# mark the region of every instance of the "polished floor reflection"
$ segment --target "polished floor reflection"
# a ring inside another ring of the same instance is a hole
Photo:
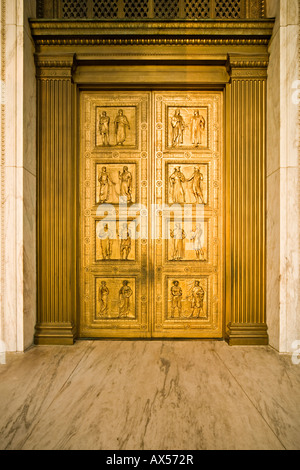
[[[0,449],[125,449],[176,450],[217,449],[300,449],[300,366],[293,365],[290,357],[279,355],[269,347],[229,347],[225,342],[169,341],[82,341],[71,347],[36,347],[24,354],[8,354],[7,365],[0,365]]]

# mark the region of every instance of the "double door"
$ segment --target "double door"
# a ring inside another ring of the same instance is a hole
[[[223,211],[224,196],[223,185],[223,94],[216,91],[102,91],[98,92],[82,92],[80,102],[81,109],[80,132],[80,212],[79,235],[81,250],[80,283],[80,300],[81,304],[80,337],[137,338],[157,337],[190,338],[222,338],[224,268]]]

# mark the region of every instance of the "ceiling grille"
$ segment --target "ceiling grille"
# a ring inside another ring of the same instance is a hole
[[[215,19],[219,20],[256,19],[264,17],[265,0],[37,0],[37,18],[78,19],[123,20],[195,20]]]

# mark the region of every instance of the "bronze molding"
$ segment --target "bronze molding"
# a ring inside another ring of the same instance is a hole
[[[274,19],[267,19],[231,21],[233,20],[211,20],[187,21],[156,21],[138,22],[122,21],[118,20],[114,21],[88,20],[61,20],[33,19],[29,20],[32,31],[36,34],[42,35],[45,30],[48,35],[58,30],[64,31],[69,35],[73,35],[74,31],[84,32],[88,35],[95,35],[95,30],[101,36],[105,30],[111,35],[116,30],[121,31],[122,35],[127,33],[123,31],[140,32],[152,32],[156,33],[157,30],[163,30],[165,34],[175,31],[187,31],[189,30],[203,34],[208,31],[215,31],[215,35],[219,34],[220,30],[235,31],[235,34],[240,34],[243,29],[244,32],[253,30],[262,34],[266,34],[269,29],[273,30]]]
[[[267,45],[272,34],[274,21],[269,20],[251,20],[239,22],[228,21],[170,22],[141,22],[85,21],[31,20],[30,24],[33,37],[37,46],[72,45],[87,46],[110,45],[114,46],[123,45],[140,45],[144,46],[159,45],[193,45],[197,46],[202,45]]]
[[[70,46],[74,45],[78,46],[91,46],[108,45],[112,46],[129,45],[140,45],[144,46],[161,45],[169,45],[173,46],[190,45],[194,46],[205,45],[268,45],[270,39],[258,39],[254,38],[244,39],[239,38],[221,39],[199,38],[196,39],[192,38],[181,38],[177,39],[169,38],[125,38],[112,39],[102,38],[67,38],[59,39],[61,38],[50,39],[36,39],[35,41],[37,46],[52,46],[59,45]]]
[[[238,79],[243,77],[248,79],[252,78],[263,79],[267,79],[267,70],[269,62],[269,54],[259,55],[255,55],[251,54],[242,56],[233,54],[228,54],[227,70],[231,78],[236,78]]]
[[[35,54],[35,61],[37,74],[37,78],[45,79],[50,78],[63,79],[70,80],[76,70],[76,55],[73,53],[55,56]]]
[[[35,342],[36,345],[73,345],[75,340],[76,332],[76,328],[73,323],[51,323],[49,324],[43,323],[41,324],[37,324],[35,328],[36,328]]]
[[[268,345],[269,340],[267,331],[268,329],[266,324],[239,324],[229,323],[228,326],[228,331],[227,333],[228,337],[227,341],[230,346],[247,345]]]

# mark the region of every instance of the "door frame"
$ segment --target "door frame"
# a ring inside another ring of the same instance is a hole
[[[208,25],[215,39],[211,43],[206,39],[185,39],[178,45],[173,38],[157,46],[154,40],[136,39],[131,46],[126,39],[109,43],[100,42],[95,48],[91,38],[74,40],[74,46],[65,46],[65,40],[53,26],[32,25],[34,39],[38,45],[36,57],[38,90],[38,313],[35,340],[36,344],[72,344],[77,337],[78,317],[78,295],[77,282],[78,260],[76,225],[78,212],[76,190],[78,172],[74,162],[78,161],[78,98],[80,91],[112,87],[125,88],[132,84],[132,73],[136,73],[134,89],[171,89],[176,87],[201,90],[217,88],[224,91],[225,129],[225,295],[224,336],[230,344],[268,344],[265,308],[265,110],[268,57],[267,48],[273,25],[272,21],[261,20],[243,24],[228,22],[213,32],[214,22]],[[127,82],[121,79],[123,67],[130,69]],[[68,235],[68,243],[63,242],[58,226]],[[76,34],[83,38],[86,24]],[[60,129],[56,119],[65,126]],[[243,38],[246,28],[249,36]],[[60,31],[65,34],[63,24]],[[53,219],[59,223],[51,225]],[[72,181],[66,177],[72,174]],[[53,188],[60,189],[55,194]],[[143,74],[137,73],[142,68]]]

